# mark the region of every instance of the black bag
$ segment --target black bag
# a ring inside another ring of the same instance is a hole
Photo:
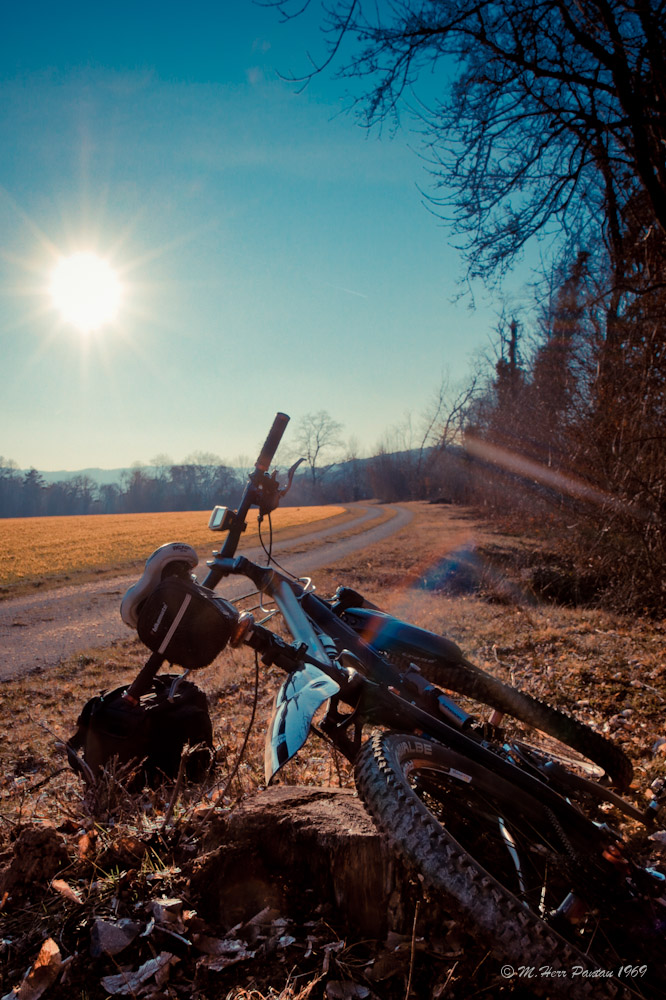
[[[173,779],[177,775],[183,750],[188,746],[196,749],[187,755],[186,774],[190,780],[201,781],[209,769],[213,759],[212,727],[206,695],[194,684],[172,675],[159,675],[154,678],[151,689],[136,706],[122,697],[127,687],[118,688],[88,701],[77,720],[78,731],[66,744],[70,766],[89,782],[94,783],[102,769],[115,757],[121,765],[133,761],[141,765],[137,779],[138,783],[155,785],[166,778]]]
[[[149,649],[160,654],[171,663],[192,671],[208,666],[225,647],[232,636],[238,622],[238,613],[235,607],[221,597],[217,597],[195,582],[170,575],[159,584],[141,606],[138,617],[137,632],[140,639]]]

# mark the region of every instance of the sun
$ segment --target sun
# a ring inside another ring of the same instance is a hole
[[[72,325],[83,333],[90,333],[113,321],[116,317],[121,301],[121,285],[116,273],[109,263],[94,253],[83,251],[60,259],[51,275],[50,290],[52,301],[64,321]]]

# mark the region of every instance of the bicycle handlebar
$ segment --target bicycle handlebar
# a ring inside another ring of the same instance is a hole
[[[225,573],[220,567],[220,561],[234,556],[242,533],[245,529],[246,519],[249,509],[254,503],[258,503],[262,481],[268,478],[267,471],[278,447],[290,418],[287,414],[278,411],[255,465],[255,470],[251,473],[247,484],[223,546],[213,564],[203,583],[205,587],[213,589]]]
[[[255,468],[262,472],[267,472],[271,462],[279,445],[290,418],[286,413],[278,412],[257,460]]]

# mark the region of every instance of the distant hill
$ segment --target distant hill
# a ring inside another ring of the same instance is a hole
[[[120,484],[122,474],[130,470],[125,468],[110,469],[94,468],[87,468],[76,470],[60,470],[50,471],[38,470],[43,479],[47,485],[56,482],[66,482],[78,477],[87,477],[92,480],[98,485],[104,485],[113,483]],[[145,467],[147,472],[152,471],[152,467]],[[20,474],[24,474],[29,470],[20,470]]]
[[[121,484],[123,474],[132,471],[131,467],[108,469],[93,467],[74,470],[37,470],[47,485],[57,482],[67,482],[77,477],[87,477],[92,480],[98,485],[115,484]],[[334,479],[344,474],[349,466],[355,464],[356,468],[365,472],[368,467],[376,460],[377,456],[332,463],[328,479]],[[415,459],[418,454],[417,449],[388,453],[383,456],[386,460]],[[141,465],[142,471],[148,476],[153,476],[158,472],[158,467],[150,465]],[[251,469],[232,468],[234,472],[244,481]],[[17,473],[22,476],[30,470],[21,468]],[[424,457],[433,449],[427,448],[423,451]],[[297,479],[304,475],[303,467],[297,475]],[[280,467],[280,471],[284,471],[286,467]]]
[[[98,485],[116,484],[120,485],[123,474],[132,472],[132,467],[127,467],[111,469],[105,469],[97,467],[72,470],[37,470],[47,486],[57,482],[67,482],[78,477],[86,477],[92,480]],[[155,477],[159,470],[157,466],[140,464],[141,470],[147,477]],[[20,469],[17,474],[22,476],[30,470]],[[247,473],[237,468],[236,473],[243,476]]]

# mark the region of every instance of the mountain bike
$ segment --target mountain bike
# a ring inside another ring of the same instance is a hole
[[[149,697],[158,671],[166,661],[191,671],[208,666],[225,646],[252,648],[261,662],[286,671],[267,730],[265,758],[266,783],[299,751],[314,730],[353,763],[356,789],[368,812],[393,849],[421,875],[426,889],[451,903],[456,917],[504,963],[502,968],[530,980],[521,984],[552,997],[654,997],[666,995],[666,884],[663,873],[634,861],[617,826],[619,819],[648,828],[664,819],[664,796],[657,793],[647,808],[639,808],[624,796],[632,778],[632,764],[621,749],[574,718],[498,680],[468,660],[453,641],[394,618],[344,585],[328,601],[317,594],[311,583],[281,570],[271,558],[262,566],[237,553],[250,508],[257,507],[260,523],[276,509],[292,483],[294,465],[283,488],[269,468],[290,417],[278,413],[237,508],[215,507],[208,526],[227,535],[200,584],[192,575],[198,554],[187,543],[167,543],[149,557],[142,577],[124,596],[120,613],[152,653],[122,697],[131,711]],[[280,612],[290,640],[215,593],[216,586],[231,575],[248,578],[266,602]]]

